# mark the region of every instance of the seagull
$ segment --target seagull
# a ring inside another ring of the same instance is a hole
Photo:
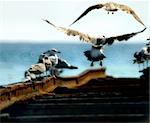
[[[41,63],[39,63],[31,65],[31,67],[27,70],[31,73],[35,73],[33,74],[39,75],[45,72],[46,72],[47,68],[51,67],[52,65],[52,63],[48,57],[44,57],[43,60],[43,62]]]
[[[50,67],[52,64],[49,59],[48,60],[46,56],[45,58],[44,56],[43,61],[42,63],[39,63],[31,65],[31,66],[26,72],[25,70],[24,77],[27,79],[24,81],[32,81],[33,84],[33,80],[36,80],[38,76],[39,76],[43,73],[46,72],[47,67]]]
[[[89,12],[95,9],[101,9],[102,8],[106,10],[106,12],[107,10],[109,15],[109,12],[112,12],[113,15],[115,11],[116,12],[119,10],[124,11],[129,14],[130,14],[140,23],[145,27],[146,27],[139,17],[138,16],[134,11],[135,10],[132,10],[129,6],[125,5],[112,2],[107,2],[109,3],[99,4],[93,5],[88,8],[74,21],[70,26],[76,22],[84,16]]]
[[[45,57],[53,56],[57,57],[56,53],[57,54],[58,53],[62,53],[55,48],[53,48],[41,54],[39,57],[38,63],[43,63],[43,58]],[[54,57],[52,57],[52,58],[53,58]]]
[[[54,48],[53,49],[52,47],[51,52],[45,52],[45,55],[46,53],[49,57],[52,63],[52,67],[50,69],[51,75],[55,77],[56,76],[60,73],[58,69],[77,69],[77,67],[75,66],[70,65],[67,61],[58,57],[57,53],[61,53],[61,52]]]
[[[147,43],[146,46],[145,46],[139,51],[134,53],[135,60],[134,58],[133,63],[135,63],[139,64],[139,69],[140,67],[140,63],[143,63],[143,68],[144,66],[144,62],[146,62],[148,68],[148,64],[150,59],[150,47]]]
[[[105,59],[106,57],[103,52],[103,48],[104,47],[100,46],[95,47],[97,46],[92,46],[91,50],[88,50],[84,52],[84,54],[87,58],[90,62],[91,60],[91,66],[94,66],[94,62],[100,61],[100,65],[102,68],[103,65],[102,60],[103,62],[104,57]]]
[[[140,52],[135,52],[134,54],[134,58],[136,59],[133,60],[133,64],[137,63],[138,65],[140,71],[140,64],[143,63],[143,67],[144,67],[144,63],[143,54]]]
[[[146,44],[146,46],[142,48],[141,52],[143,55],[144,60],[146,61],[147,66],[147,68],[149,63],[150,57],[150,45],[148,44]]]
[[[50,62],[51,60],[52,66],[45,71],[48,71],[49,70],[51,75],[53,75],[51,76],[57,75],[61,72],[63,71],[61,70],[59,71],[58,69],[77,69],[78,67],[71,65],[65,60],[58,57],[57,54],[58,53],[62,53],[60,51],[55,48],[53,48],[41,54],[39,57],[38,63],[43,63],[43,58],[47,57],[48,60],[49,58]]]
[[[114,41],[121,41],[125,40],[126,41],[130,39],[132,37],[136,35],[145,31],[146,29],[145,27],[143,30],[136,32],[134,32],[126,34],[115,36],[109,37],[107,38],[104,36],[101,38],[98,37],[98,38],[90,36],[87,34],[85,34],[75,30],[66,28],[64,27],[60,27],[53,24],[49,21],[47,20],[43,20],[55,28],[59,31],[60,31],[68,35],[69,36],[78,36],[81,41],[86,41],[84,42],[90,43],[94,46],[101,45],[106,45],[106,44],[110,45],[114,43]]]
[[[51,65],[47,67],[46,65],[46,74],[47,76],[47,71],[49,71],[51,75],[51,76],[55,77],[55,70],[56,72],[55,67],[58,63],[58,58],[57,53],[62,53],[55,48],[53,48],[41,54],[39,57],[38,63],[43,63],[43,57],[45,59],[46,56],[48,62],[49,60],[51,63]]]

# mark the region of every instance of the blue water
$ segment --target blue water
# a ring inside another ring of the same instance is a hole
[[[0,43],[0,85],[5,85],[11,83],[18,82],[24,79],[24,71],[28,69],[31,65],[37,63],[38,58],[41,53],[47,51],[48,49],[55,48],[59,49],[61,52],[60,57],[65,59],[71,64],[79,67],[79,69],[75,70],[64,70],[62,76],[65,76],[76,75],[87,69],[91,68],[90,63],[83,54],[84,51],[90,49],[90,45],[85,43],[75,44],[47,43],[42,43],[44,44],[38,43],[33,44],[29,43]],[[141,75],[138,71],[138,66],[135,64],[133,64],[133,56],[134,52],[140,49],[144,46],[144,43],[136,44],[135,44],[118,43],[108,47],[106,47],[104,52],[107,58],[104,61],[104,65],[106,68],[106,73],[113,76],[118,77],[138,77]],[[94,68],[99,67],[98,62]]]

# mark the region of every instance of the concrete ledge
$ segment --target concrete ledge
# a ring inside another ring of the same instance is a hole
[[[85,84],[89,82],[90,80],[100,78],[106,78],[105,72],[105,68],[101,68],[97,69],[90,69],[85,71],[77,76],[64,77],[52,78],[53,77],[46,78],[41,81],[38,81],[34,82],[34,85],[31,83],[25,83],[21,82],[13,84],[8,85],[4,88],[0,89],[0,110],[1,110],[13,104],[18,101],[23,101],[34,97],[37,96],[45,94],[50,94],[51,91],[52,93],[54,89],[58,87],[65,87],[71,89],[76,88]],[[32,87],[34,86],[34,88]]]

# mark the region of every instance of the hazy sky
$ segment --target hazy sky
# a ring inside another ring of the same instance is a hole
[[[35,41],[39,42],[46,41],[48,42],[56,40],[74,40],[74,42],[79,42],[78,38],[73,37],[69,37],[62,33],[57,31],[42,20],[42,19],[47,19],[57,25],[66,27],[70,24],[88,7],[95,4],[100,3],[109,2],[106,0],[49,0],[24,0],[26,1],[20,0],[0,0],[0,41],[2,42],[5,40],[13,42],[17,40],[18,41]],[[117,35],[134,32],[138,31],[143,29],[144,27],[139,23],[130,15],[120,11],[114,14],[110,14],[108,15],[106,11],[102,9],[98,9],[100,10],[95,10],[90,12],[87,16],[85,16],[80,20],[69,28],[75,29],[82,32],[87,33],[92,36],[100,36],[104,35],[107,37]],[[112,1],[128,5],[135,10],[135,11],[147,27],[147,29],[145,32],[138,35],[134,38],[130,39],[130,42],[137,40],[145,39],[150,36],[150,21],[150,12],[148,15],[148,6],[150,6],[149,0],[110,0]]]

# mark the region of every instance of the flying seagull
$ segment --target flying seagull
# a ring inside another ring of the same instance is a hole
[[[136,32],[125,34],[117,36],[109,37],[107,38],[104,36],[101,38],[92,37],[87,34],[82,33],[78,31],[71,29],[69,29],[62,27],[57,26],[53,24],[49,21],[47,20],[43,20],[45,21],[52,26],[57,29],[57,30],[62,32],[68,35],[69,36],[78,36],[81,41],[84,41],[90,43],[94,46],[94,45],[98,46],[96,45],[100,45],[102,46],[107,44],[109,45],[113,44],[114,41],[121,41],[126,40],[126,41],[132,37],[140,33],[144,32],[146,28],[143,29],[143,30]]]
[[[146,27],[139,17],[138,16],[134,11],[135,10],[132,10],[129,6],[125,5],[112,2],[107,2],[109,3],[99,4],[98,4],[91,6],[84,11],[70,26],[76,22],[84,16],[89,12],[95,9],[101,9],[102,8],[106,10],[106,12],[107,10],[109,15],[109,12],[112,12],[112,15],[115,11],[116,12],[119,10],[124,11],[129,14],[130,14],[140,23],[144,26]]]

